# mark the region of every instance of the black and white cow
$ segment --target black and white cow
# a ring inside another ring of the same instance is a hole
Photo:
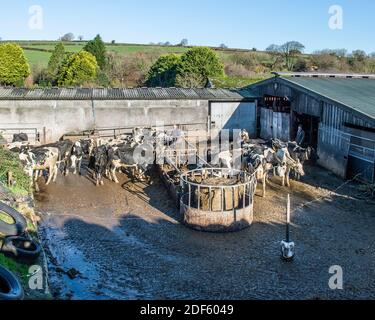
[[[94,149],[92,154],[90,158],[89,168],[93,171],[93,177],[97,186],[102,185],[104,185],[104,181],[103,179],[108,169],[108,150],[106,145],[102,145],[95,148]]]
[[[31,149],[29,142],[15,142],[8,144],[4,147],[8,150],[13,153],[15,153],[19,154],[28,150]]]
[[[69,165],[71,160],[70,159],[73,146],[73,142],[69,140],[63,140],[65,141],[61,141],[54,143],[46,145],[40,148],[57,148],[59,152],[58,162],[58,166],[59,168],[62,164],[62,172],[66,177],[69,173]]]
[[[301,160],[299,161],[303,164],[307,161],[311,159],[314,151],[312,147],[303,148],[300,146],[295,142],[288,142],[288,150],[291,157],[295,160]]]
[[[90,158],[93,152],[95,145],[95,140],[93,139],[83,139],[79,141],[80,145],[82,149],[83,154],[89,158]]]
[[[243,159],[242,164],[242,170],[246,171],[252,174],[255,174],[256,179],[262,183],[263,197],[267,196],[266,195],[266,186],[268,181],[269,173],[273,170],[274,166],[274,151],[270,148],[259,146],[252,146],[244,151]]]
[[[28,135],[25,133],[18,133],[20,134],[15,134],[13,135],[13,139],[12,143],[21,142],[28,142],[29,140]]]
[[[141,181],[145,181],[146,177],[145,175],[150,165],[154,164],[155,156],[152,144],[144,144],[134,147],[130,146],[126,144],[110,147],[108,151],[109,169],[109,178],[115,182],[115,183],[119,183],[118,179],[116,175],[116,171],[122,168],[131,169],[132,175],[137,177]]]
[[[59,150],[53,147],[44,147],[31,150],[27,150],[19,154],[19,158],[24,167],[25,172],[29,175],[32,181],[32,184],[37,186],[36,182],[40,176],[40,172],[48,171],[48,179],[46,185],[49,185],[52,180],[55,182],[57,177],[58,170],[58,166]]]
[[[274,175],[278,176],[282,178],[282,186],[285,186],[285,183],[290,188],[290,176],[291,172],[295,172],[298,176],[304,176],[305,172],[302,164],[299,159],[296,160],[291,157],[289,153],[288,148],[281,148],[275,152],[274,157]]]
[[[84,153],[83,149],[82,144],[80,141],[76,141],[78,142],[75,142],[72,148],[70,158],[70,166],[74,171],[74,173],[72,174],[76,175],[78,170],[79,175],[81,175],[81,169]]]

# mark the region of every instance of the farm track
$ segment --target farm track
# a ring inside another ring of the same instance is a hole
[[[375,298],[375,215],[374,204],[356,200],[350,197],[354,191],[352,186],[348,186],[323,201],[311,204],[293,214],[292,238],[297,244],[297,255],[294,263],[286,264],[280,260],[279,243],[284,237],[285,196],[289,190],[278,185],[278,181],[273,181],[265,199],[255,196],[255,221],[252,227],[239,233],[221,234],[198,233],[181,225],[181,218],[160,181],[156,177],[152,186],[139,183],[134,184],[123,174],[120,186],[109,182],[97,189],[87,178],[72,175],[67,178],[59,177],[58,182],[42,189],[41,193],[36,196],[38,210],[43,216],[41,231],[48,254],[51,277],[51,289],[55,297],[61,299],[349,299]],[[320,168],[308,168],[308,175],[304,183],[293,182],[291,193],[294,208],[317,197],[329,195],[329,191],[338,187],[343,182]],[[335,264],[343,267],[345,286],[343,291],[331,291],[328,286],[329,276],[328,269]],[[65,273],[72,267],[81,273],[72,281]]]

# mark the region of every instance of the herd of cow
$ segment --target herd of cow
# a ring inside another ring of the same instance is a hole
[[[145,143],[149,139],[155,135],[151,130],[138,128],[133,130],[133,134],[124,136],[116,139],[82,139],[78,141],[64,140],[54,143],[41,146],[31,146],[24,134],[15,135],[12,143],[9,144],[5,147],[12,152],[17,153],[26,173],[30,176],[33,184],[37,187],[37,181],[44,173],[48,173],[47,185],[56,181],[59,170],[66,177],[72,169],[75,174],[82,174],[82,163],[84,159],[88,160],[88,165],[97,186],[104,185],[104,175],[110,180],[119,183],[116,172],[122,168],[130,168],[134,176],[141,180],[145,180],[145,174],[149,167],[154,161],[147,161],[147,157],[150,153],[149,144]]]
[[[56,180],[59,171],[66,176],[71,172],[82,174],[82,163],[85,158],[88,162],[89,172],[97,186],[104,184],[104,177],[119,184],[116,172],[124,168],[130,170],[132,176],[142,181],[147,180],[146,173],[158,157],[162,154],[162,150],[157,149],[161,146],[165,149],[179,139],[184,133],[176,134],[141,128],[135,128],[131,134],[114,139],[84,139],[77,141],[65,140],[42,146],[31,147],[26,136],[22,134],[14,136],[13,143],[6,145],[10,151],[18,153],[26,173],[30,176],[33,184],[38,191],[37,181],[45,172],[48,176],[47,185]],[[282,185],[290,186],[290,174],[293,172],[297,178],[305,175],[303,167],[305,161],[310,160],[313,154],[313,149],[300,147],[294,142],[284,143],[278,140],[271,140],[263,144],[252,144],[246,131],[242,131],[240,138],[242,146],[240,153],[241,158],[239,161],[241,169],[255,175],[263,185],[263,197],[266,192],[266,185],[271,174],[282,178]],[[233,169],[236,161],[233,150],[219,153],[212,166]]]
[[[304,165],[306,161],[310,160],[317,157],[314,149],[310,147],[304,148],[300,146],[295,142],[284,143],[279,140],[271,140],[263,144],[257,145],[245,144],[243,145],[242,154],[242,170],[245,170],[251,173],[255,173],[258,180],[262,182],[263,190],[263,198],[266,194],[266,185],[270,176],[273,175],[282,178],[282,186],[286,185],[290,188],[290,176],[292,172],[297,179],[299,179],[305,175]]]
[[[264,143],[257,142],[252,144],[247,132],[243,130],[240,137],[241,143],[241,149],[232,151],[224,151],[215,156],[213,163],[222,168],[235,169],[240,169],[251,174],[255,174],[258,181],[262,182],[263,190],[263,198],[266,194],[266,186],[271,175],[282,178],[282,186],[286,185],[290,188],[290,177],[293,172],[295,178],[298,179],[305,175],[304,166],[305,162],[309,160],[317,160],[317,155],[314,149],[310,147],[304,148],[300,146],[295,142],[283,142],[277,139],[272,139]]]

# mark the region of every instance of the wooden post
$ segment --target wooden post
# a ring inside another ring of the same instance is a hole
[[[43,144],[46,144],[47,142],[47,136],[46,127],[43,127]]]
[[[243,209],[245,209],[246,205],[246,185],[247,187],[246,183],[244,186],[243,201]]]
[[[7,183],[8,187],[12,187],[13,183],[13,174],[10,170],[7,175]]]

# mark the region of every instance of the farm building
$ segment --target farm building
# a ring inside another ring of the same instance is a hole
[[[14,133],[24,132],[44,143],[56,141],[67,133],[84,132],[95,129],[105,134],[112,135],[136,127],[147,127],[180,125],[183,130],[200,130],[208,132],[213,129],[246,129],[252,138],[260,137],[264,139],[277,138],[287,141],[295,139],[298,126],[302,124],[306,134],[305,144],[313,147],[318,151],[319,164],[343,178],[349,178],[360,174],[363,179],[371,182],[375,181],[375,76],[311,74],[298,73],[292,74],[278,73],[275,77],[255,84],[247,88],[233,90],[208,88],[198,89],[168,88],[136,88],[132,89],[106,88],[59,88],[37,89],[0,88],[0,133],[9,140]]]
[[[305,143],[316,148],[318,152],[319,164],[343,178],[350,178],[361,173],[361,178],[374,183],[375,176],[375,76],[312,74],[298,73],[292,74],[276,73],[275,77],[255,84],[249,87],[260,97],[258,102],[259,112],[259,133],[261,137],[267,139],[272,137],[284,140],[294,140],[297,134],[298,126],[302,125],[306,135]]]
[[[205,88],[201,89],[159,88],[112,89],[104,88],[91,89],[87,88],[65,88],[31,89],[0,88],[0,130],[6,138],[10,139],[14,133],[25,132],[34,137],[38,136],[42,143],[54,142],[67,133],[84,131],[94,129],[111,132],[126,128],[158,126],[162,124],[166,126],[181,125],[185,130],[233,129],[246,129],[252,134],[256,135],[256,98],[247,90],[229,90]]]

